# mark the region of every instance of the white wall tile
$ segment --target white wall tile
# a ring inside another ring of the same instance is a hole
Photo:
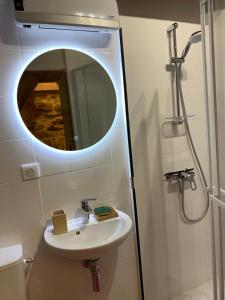
[[[120,295],[121,299],[128,300],[133,300],[140,299],[139,288],[136,275],[135,273],[136,267],[136,262],[132,260],[127,259],[127,260],[117,264],[115,272],[114,280],[113,285],[110,296],[108,300],[118,299],[115,297],[118,296],[118,291],[120,291]],[[129,269],[129,272],[126,271]]]
[[[49,147],[47,148],[38,142],[34,142],[37,160],[40,164],[41,171],[42,175],[49,175],[77,170],[90,168],[107,165],[111,163],[111,154],[110,147],[109,143],[105,142],[101,142],[92,148],[88,148],[81,151],[67,152],[61,151],[63,152],[56,151],[53,149],[49,150]]]
[[[112,175],[111,166],[105,166],[107,167],[95,168],[89,169],[76,172],[43,177],[40,180],[40,185],[42,193],[44,210],[45,214],[48,214],[50,211],[63,208],[68,212],[70,217],[74,217],[77,209],[80,208],[80,201],[85,198],[97,198],[98,203],[104,202],[112,198],[112,192],[113,192],[111,184],[112,180]]]
[[[22,223],[26,221],[31,221],[31,220],[40,218],[42,213],[42,208],[40,196],[39,186],[37,180],[32,181],[21,182],[17,182],[5,184],[0,185],[1,200],[0,201],[1,209],[0,214],[0,218],[1,226],[5,226],[5,225],[10,223],[11,226],[16,225]]]
[[[206,111],[204,95],[204,90],[202,87],[198,88],[185,88],[184,86],[183,91],[183,93],[185,101],[186,111],[187,109],[187,115],[190,116],[189,119],[196,118],[203,118],[205,115],[205,109]]]
[[[174,79],[173,73],[167,69],[168,61],[168,57],[165,55],[158,55],[148,54],[147,58],[145,54],[130,54],[128,53],[125,57],[125,64],[128,90],[135,91],[145,90],[146,91],[151,91],[152,99],[157,101],[157,97],[160,90],[171,89],[173,85]],[[203,81],[202,77],[203,72],[201,60],[201,56],[196,55],[192,54],[195,59],[189,58],[188,63],[182,67],[182,84],[184,88],[188,89],[199,88],[203,89]],[[201,48],[197,50],[200,52]]]
[[[30,137],[24,129],[17,115],[16,111],[16,107],[14,106],[14,102],[15,100],[12,95],[7,97],[0,97],[0,103],[1,107],[0,114],[0,140],[22,139],[26,138],[30,138]]]
[[[12,181],[20,181],[22,180],[20,168],[21,164],[35,162],[35,158],[33,144],[31,140],[15,140],[13,141],[8,141],[0,142],[0,158],[1,162],[0,177],[0,183],[6,183]]]
[[[29,221],[22,221],[16,224],[11,224],[14,222],[7,221],[9,222],[2,224],[1,222],[0,230],[1,238],[0,243],[0,247],[7,247],[11,245],[20,244],[23,246],[23,253],[24,257],[31,257],[35,255],[37,251],[40,241],[43,238],[44,226],[41,225],[39,218],[38,219],[34,219]]]
[[[186,138],[185,131],[182,125],[178,127],[174,127],[171,122],[167,122],[163,124],[153,124],[149,126],[148,125],[131,127],[131,133],[134,157],[137,158],[149,156],[162,155],[172,153],[182,152],[183,151],[188,150],[187,140]]]
[[[151,124],[155,123],[164,122],[168,119],[176,115],[176,111],[174,108],[176,100],[175,97],[175,91],[171,90],[172,89],[164,90],[158,89],[157,91],[148,89],[136,90],[131,87],[128,91],[128,97],[129,101],[128,105],[131,125],[138,125]],[[185,88],[183,92],[185,100],[187,115],[192,116],[188,119],[203,117],[205,113],[203,89],[201,88]]]
[[[160,107],[162,105],[164,110],[167,112],[168,116],[172,116],[171,107],[170,91],[152,90],[142,89],[134,89],[130,86],[128,90],[128,95],[129,103],[128,101],[129,114],[130,122],[131,126],[138,125],[158,123],[165,117],[161,115],[162,113]]]
[[[112,183],[111,181],[112,187],[112,191],[113,202],[116,208],[121,210],[125,212],[132,217],[132,204],[130,200],[131,198],[132,200],[131,191],[131,183],[129,177],[129,167],[128,162],[126,163],[122,163],[116,164],[112,166]]]
[[[164,172],[181,169],[190,166],[196,166],[195,161],[190,153],[190,146],[189,146],[183,125],[175,126],[170,122],[162,124],[156,124],[140,126],[132,126],[131,128],[132,148],[134,159],[146,158],[147,159],[153,156],[161,157],[161,166]],[[208,154],[205,150],[207,149],[206,126],[202,119],[194,119],[189,121],[191,132],[198,156],[205,172],[208,176]]]
[[[121,24],[123,31],[124,46],[126,53],[158,53],[162,54],[169,53],[166,47],[168,43],[167,38],[166,30],[168,22],[166,21],[146,19],[125,17],[123,16],[121,19]],[[148,35],[143,33],[148,32]]]
[[[20,56],[20,52],[15,50],[8,49],[1,46],[0,51],[0,63],[1,67],[0,72],[0,97],[5,96],[14,95],[14,92],[16,88],[15,86],[17,81],[18,74],[20,73],[22,66],[21,58]]]
[[[122,262],[122,264],[121,268],[123,269],[124,273],[121,273],[121,277],[124,274],[124,278],[126,278],[126,282],[123,286],[123,289],[125,289],[125,299],[128,300],[133,300],[140,299],[140,287],[136,272],[137,266],[137,264],[135,260],[131,259],[127,259]],[[126,271],[129,270],[129,272]],[[132,285],[132,289],[131,287]]]
[[[33,264],[30,276],[28,290],[29,299],[33,300],[38,298],[44,300],[51,299],[61,299],[65,297],[69,300],[73,299],[75,294],[83,297],[85,288],[84,283],[85,281],[86,285],[86,289],[89,282],[88,273],[86,269],[82,266],[81,262],[77,261],[69,260],[65,258],[58,256],[50,249],[49,249],[42,239],[36,257],[36,262]]]
[[[147,56],[149,53],[160,54],[168,54],[169,47],[167,31],[167,27],[171,25],[176,20],[172,21],[160,20],[155,19],[135,18],[123,16],[121,18],[121,24],[123,31],[124,45],[126,53],[145,53]],[[198,24],[185,23],[179,22],[179,26],[177,30],[178,52],[180,54],[187,41],[192,33],[200,29],[200,25]]]
[[[183,151],[185,152],[180,152],[176,154],[176,159],[174,155],[175,154],[170,154],[166,155],[161,158],[162,168],[162,173],[170,172],[171,171],[176,170],[180,170],[184,168],[185,165],[185,168],[193,168],[194,165],[192,157],[190,152],[188,151]]]
[[[112,137],[110,142],[112,157],[112,162],[115,163],[122,162],[126,162],[128,159],[128,152],[127,135],[126,128],[124,127],[115,127],[112,132]]]
[[[118,209],[123,211],[129,215],[133,220],[133,207],[130,199],[132,199],[131,183],[130,181],[128,172],[129,168],[128,163],[121,163],[113,165],[112,170],[112,183],[111,181],[113,193],[112,198],[108,202]],[[119,252],[121,259],[130,258],[135,259],[136,255],[134,229],[135,224],[133,222],[133,230],[130,234],[128,238],[119,248]]]
[[[135,224],[133,224],[133,229],[130,233],[127,239],[120,245],[119,249],[119,253],[121,260],[132,259],[135,261],[137,260],[136,251],[136,242],[134,228]]]
[[[171,84],[171,73],[166,71],[166,65],[168,62],[168,56],[164,55],[157,55],[149,54],[148,60],[144,54],[131,54],[127,53],[125,57],[125,63],[127,83],[128,89],[132,88],[133,89],[150,89],[156,91],[159,89],[165,89],[170,88]]]

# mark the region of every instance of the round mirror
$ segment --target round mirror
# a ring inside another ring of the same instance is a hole
[[[21,77],[18,88],[17,98],[19,111],[24,123],[29,130],[37,139],[51,147],[62,150],[71,151],[83,149],[92,146],[104,137],[112,125],[116,112],[116,93],[112,81],[104,68],[92,58],[78,51],[67,49],[60,49],[47,52],[34,59],[27,67]]]

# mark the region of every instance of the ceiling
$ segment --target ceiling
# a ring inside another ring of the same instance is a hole
[[[163,1],[157,0],[117,0],[120,15],[133,16],[138,17],[158,19],[178,21],[182,22],[199,23],[199,0],[161,0]]]

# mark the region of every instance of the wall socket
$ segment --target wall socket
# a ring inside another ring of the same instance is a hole
[[[39,163],[35,162],[35,163],[22,164],[21,166],[21,170],[22,176],[23,181],[36,179],[40,177],[40,170]]]

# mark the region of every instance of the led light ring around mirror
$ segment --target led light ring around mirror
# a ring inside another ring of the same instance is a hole
[[[14,100],[14,107],[16,115],[21,125],[21,126],[28,135],[33,140],[42,147],[49,151],[56,153],[70,156],[92,151],[96,148],[105,143],[106,140],[108,139],[112,132],[116,122],[118,114],[118,88],[116,84],[113,79],[113,77],[110,71],[104,62],[94,56],[93,53],[90,53],[85,50],[81,48],[75,48],[70,46],[68,47],[62,45],[59,47],[51,47],[43,49],[40,51],[35,52],[34,56],[30,57],[21,69],[21,72],[18,73],[15,81]],[[23,120],[19,110],[17,96],[19,84],[22,76],[24,72],[31,63],[37,58],[43,54],[47,52],[57,50],[61,49],[78,51],[90,57],[94,60],[105,70],[111,81],[115,91],[116,101],[116,110],[114,118],[111,126],[105,135],[96,143],[86,148],[73,151],[62,150],[54,148],[44,143],[34,136],[28,128]]]

